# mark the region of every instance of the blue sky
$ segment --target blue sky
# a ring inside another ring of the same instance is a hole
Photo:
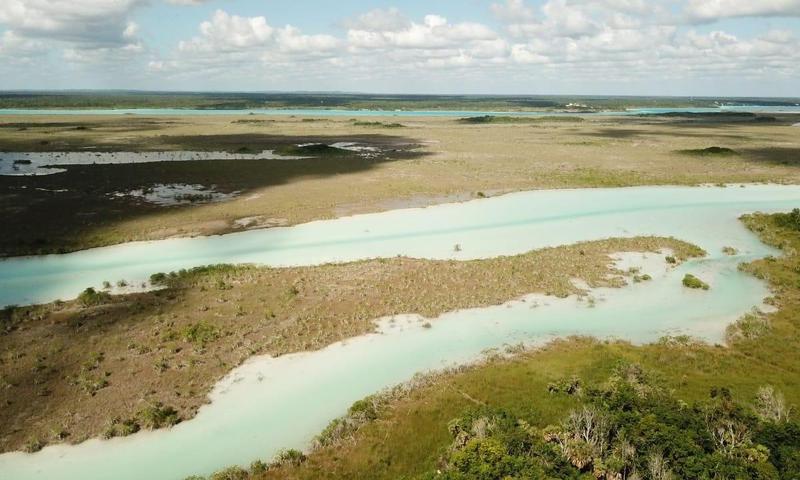
[[[418,93],[583,94],[800,96],[800,0],[465,0],[392,1],[182,0],[1,0],[0,5],[0,89],[46,89],[103,88],[167,90],[301,90]]]

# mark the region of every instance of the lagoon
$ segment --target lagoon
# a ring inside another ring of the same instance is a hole
[[[153,274],[217,263],[251,263],[274,266],[312,265],[401,255],[437,259],[470,259],[522,253],[533,249],[612,237],[630,237],[640,235],[673,236],[699,245],[713,253],[728,245],[746,253],[745,246],[764,252],[737,219],[742,213],[757,211],[783,211],[800,206],[800,186],[747,185],[723,187],[635,187],[608,189],[571,189],[522,192],[461,203],[397,210],[308,223],[295,226],[257,230],[209,237],[181,238],[147,242],[135,242],[66,254],[8,258],[0,261],[0,306],[30,304],[75,298],[86,287],[100,288],[105,281],[125,280],[128,284],[139,285]]]
[[[55,295],[69,296],[99,278],[134,278],[155,271],[219,262],[254,262],[272,265],[313,264],[401,254],[418,257],[467,259],[519,253],[535,248],[609,237],[644,235],[671,235],[704,247],[709,256],[669,268],[663,257],[668,252],[620,255],[620,267],[638,266],[654,280],[617,289],[599,288],[588,292],[593,301],[572,296],[563,300],[534,294],[499,306],[451,312],[431,321],[431,328],[424,328],[425,320],[412,314],[378,320],[378,332],[331,345],[321,350],[277,357],[255,356],[220,382],[196,417],[166,431],[142,432],[126,438],[91,440],[75,446],[55,445],[33,454],[16,452],[0,455],[0,470],[8,480],[49,479],[131,479],[178,480],[194,474],[207,474],[230,465],[246,465],[256,459],[269,459],[283,448],[306,448],[314,436],[357,399],[413,378],[413,374],[469,363],[489,349],[519,344],[535,346],[554,338],[575,334],[649,342],[669,334],[688,334],[710,342],[722,342],[725,326],[761,303],[768,292],[765,283],[738,271],[737,263],[779,253],[759,242],[737,219],[743,212],[785,210],[800,205],[800,186],[750,185],[721,187],[651,187],[557,190],[519,193],[461,203],[356,216],[295,226],[210,237],[135,243],[68,254],[8,259],[0,263],[0,284],[4,303],[23,303]],[[709,291],[685,289],[680,282],[685,273],[693,273],[712,285]],[[739,253],[731,257],[722,253],[722,246],[735,247]]]

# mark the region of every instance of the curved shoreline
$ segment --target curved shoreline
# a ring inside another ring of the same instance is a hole
[[[239,232],[218,236],[183,238],[128,243],[66,254],[7,258],[0,261],[0,304],[33,304],[73,298],[87,287],[101,288],[102,282],[123,279],[129,284],[139,285],[148,280],[151,274],[220,263],[255,264],[270,266],[316,265],[371,258],[401,256],[436,259],[473,259],[520,253],[534,249],[605,238],[644,235],[690,237],[692,228],[702,228],[698,214],[705,215],[707,222],[719,223],[718,216],[723,212],[732,217],[762,209],[773,211],[790,208],[800,201],[800,186],[750,185],[745,188],[704,187],[629,187],[606,189],[541,190],[515,193],[463,202],[320,220],[294,226]],[[592,211],[586,214],[583,203],[592,205]],[[714,244],[718,249],[723,246],[718,239]],[[696,223],[687,225],[685,217]],[[454,244],[463,247],[454,252]]]
[[[53,446],[35,454],[0,454],[0,463],[13,479],[46,478],[48,469],[57,469],[62,478],[101,479],[113,464],[117,478],[125,478],[124,464],[139,465],[135,475],[141,475],[145,467],[148,478],[181,478],[194,473],[208,474],[229,464],[243,465],[287,447],[302,447],[331,420],[341,414],[352,402],[374,392],[409,379],[416,372],[472,362],[487,348],[520,343],[537,346],[550,339],[579,333],[604,338],[622,338],[638,343],[653,341],[665,334],[686,333],[714,342],[718,341],[726,325],[750,308],[768,293],[763,283],[736,270],[739,259],[713,254],[709,260],[691,261],[675,269],[668,269],[661,255],[650,255],[648,260],[638,255],[632,259],[655,278],[651,284],[630,285],[621,289],[598,288],[589,293],[599,300],[594,307],[573,297],[561,298],[530,296],[497,306],[450,312],[433,321],[429,329],[416,318],[408,316],[393,329],[385,319],[381,331],[328,346],[321,350],[277,357],[255,357],[236,369],[219,382],[210,396],[212,403],[200,409],[196,418],[165,431],[140,434],[107,442],[95,440],[76,446]],[[715,285],[710,294],[685,291],[678,280],[686,270],[699,271]],[[177,451],[190,448],[196,454],[181,464]],[[232,450],[219,446],[227,438],[238,446]],[[648,318],[648,323],[630,323],[634,318]],[[703,314],[690,314],[702,305]],[[263,419],[255,423],[253,415],[260,415]],[[677,293],[682,301],[673,301]]]

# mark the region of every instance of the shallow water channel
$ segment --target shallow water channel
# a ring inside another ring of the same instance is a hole
[[[269,459],[282,448],[306,448],[313,437],[357,399],[412,378],[414,374],[473,361],[488,349],[519,344],[537,345],[559,336],[582,334],[627,339],[637,343],[652,341],[666,334],[689,334],[713,342],[721,341],[725,326],[760,303],[768,293],[765,284],[736,270],[739,262],[778,253],[761,243],[736,220],[743,212],[787,210],[800,205],[800,186],[750,185],[742,187],[648,187],[525,192],[463,203],[394,211],[214,237],[134,243],[62,255],[16,258],[0,262],[0,304],[20,304],[74,296],[82,289],[106,279],[143,280],[151,273],[219,262],[252,262],[273,265],[301,265],[399,255],[430,258],[477,258],[520,253],[531,249],[603,238],[648,235],[674,236],[705,248],[709,255],[670,269],[661,254],[621,254],[620,266],[639,266],[654,279],[618,289],[601,288],[589,292],[594,301],[572,297],[561,299],[533,295],[498,306],[451,312],[432,320],[428,329],[423,319],[410,315],[380,320],[378,332],[338,343],[321,350],[278,357],[257,356],[229,374],[211,393],[212,402],[200,409],[197,417],[166,431],[142,432],[126,438],[91,440],[75,446],[54,445],[34,454],[14,453],[0,455],[0,471],[5,479],[177,479],[259,459]],[[681,285],[681,278],[689,271],[711,284],[709,291],[688,290]],[[732,246],[740,252],[733,257],[722,254],[722,246]]]
[[[257,153],[235,153],[219,151],[175,151],[129,152],[120,151],[108,152],[89,151],[59,152],[0,152],[0,175],[49,175],[67,171],[59,166],[75,165],[94,165],[171,162],[221,160],[297,160],[305,157],[276,155],[272,150],[267,150]]]

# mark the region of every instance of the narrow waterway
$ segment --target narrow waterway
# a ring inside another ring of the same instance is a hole
[[[609,237],[644,235],[674,236],[705,248],[710,255],[670,269],[662,254],[623,254],[624,266],[637,265],[654,280],[616,289],[595,289],[588,298],[558,299],[533,295],[498,306],[452,312],[432,320],[428,329],[423,319],[411,315],[381,320],[379,331],[314,351],[274,358],[257,356],[232,372],[213,390],[211,403],[200,410],[196,418],[165,431],[139,433],[127,438],[91,440],[75,446],[55,445],[34,454],[16,453],[0,455],[2,478],[12,480],[43,479],[178,479],[260,459],[269,459],[282,448],[305,448],[330,420],[344,413],[352,401],[412,378],[414,374],[474,361],[487,349],[519,344],[537,345],[556,337],[577,334],[626,339],[637,343],[653,341],[666,334],[687,334],[718,343],[727,324],[761,303],[768,291],[763,283],[738,271],[737,263],[777,253],[745,229],[737,219],[745,212],[785,210],[800,205],[800,187],[767,185],[739,187],[654,187],[526,192],[464,203],[357,216],[284,228],[213,237],[129,244],[63,255],[10,259],[0,263],[1,303],[23,303],[56,295],[66,297],[101,278],[139,278],[152,272],[219,262],[255,262],[274,265],[298,265],[402,254],[430,258],[475,258],[517,253],[541,247]],[[709,291],[684,289],[680,281],[685,273],[693,273],[712,285]],[[723,245],[738,249],[736,257],[722,254]]]

